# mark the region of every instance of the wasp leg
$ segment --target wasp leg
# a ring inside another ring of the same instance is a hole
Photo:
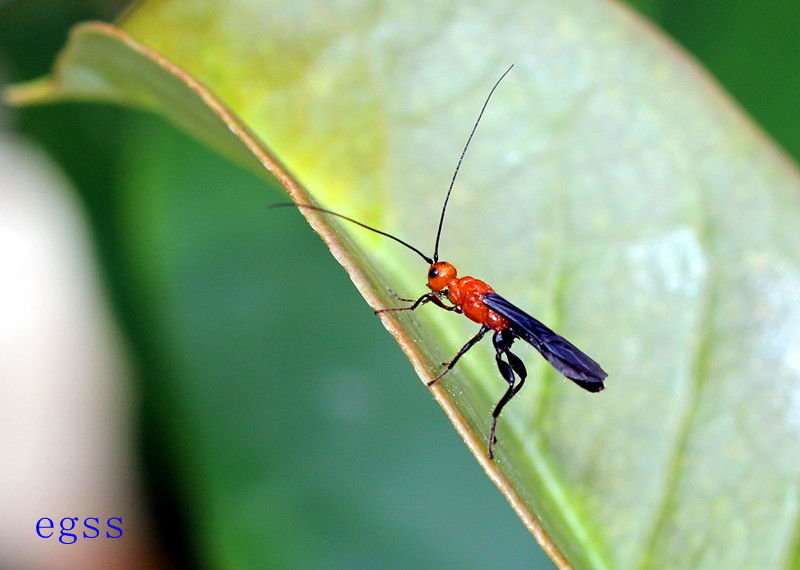
[[[437,293],[431,292],[420,296],[410,307],[387,308],[374,310],[375,315],[386,312],[413,311],[420,305],[432,302],[436,305],[446,310],[450,311],[461,312],[460,308],[456,306],[446,306]],[[411,301],[409,300],[401,299],[395,295],[395,297],[402,301]]]
[[[492,445],[496,442],[495,431],[498,417],[507,403],[516,395],[524,383],[527,376],[527,372],[521,359],[511,352],[510,348],[516,338],[508,331],[499,331],[493,337],[493,341],[496,351],[496,362],[499,370],[504,379],[508,382],[509,386],[502,398],[498,401],[492,414],[492,422],[490,432],[488,450],[488,458],[493,459]],[[515,372],[520,382],[516,384]],[[508,361],[502,360],[503,355]]]
[[[515,387],[512,396],[519,392],[527,376],[527,371],[521,359],[507,349],[505,353],[507,359],[513,370],[519,378],[519,383]]]
[[[404,302],[412,303],[415,302],[415,299],[409,299],[401,297],[396,293],[390,289],[387,289],[392,296],[394,298],[399,301]]]
[[[464,354],[474,345],[481,340],[484,335],[490,330],[486,325],[482,325],[478,333],[464,345],[461,349],[450,362],[446,364],[444,371],[431,381],[426,384],[430,387],[438,381],[452,369],[460,358]]]

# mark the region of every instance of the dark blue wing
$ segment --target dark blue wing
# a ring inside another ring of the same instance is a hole
[[[494,293],[485,293],[482,300],[489,308],[507,319],[510,324],[510,330],[516,335],[535,347],[552,365],[557,371],[583,388],[591,392],[598,392],[604,388],[603,381],[607,376],[606,372],[592,359],[568,341],[553,331],[538,320],[523,311],[502,297]]]

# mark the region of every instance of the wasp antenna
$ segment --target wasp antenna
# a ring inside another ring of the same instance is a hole
[[[443,206],[439,222],[436,238],[433,259],[434,262],[438,262],[438,251],[443,222],[449,199],[454,183],[467,150],[484,112],[492,95],[497,87],[503,79],[513,68],[513,63],[501,76],[494,85],[486,99],[459,159],[450,184]]]
[[[424,254],[418,249],[406,242],[392,235],[367,225],[347,216],[340,214],[336,212],[312,205],[292,203],[281,203],[268,206],[267,209],[286,207],[304,208],[335,216],[341,218],[373,232],[389,238],[397,242],[418,254],[421,257],[429,264],[433,264],[433,260]]]

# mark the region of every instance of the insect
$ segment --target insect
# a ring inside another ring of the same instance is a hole
[[[270,207],[295,207],[309,209],[338,217],[393,240],[418,254],[428,264],[427,285],[430,291],[415,299],[405,299],[393,294],[400,301],[410,303],[409,306],[377,309],[374,314],[403,311],[413,311],[423,305],[431,303],[445,310],[461,314],[480,325],[479,330],[444,367],[441,373],[426,385],[431,386],[443,378],[469,350],[491,330],[497,367],[508,387],[493,409],[488,444],[488,457],[492,460],[497,421],[503,409],[522,387],[528,374],[523,361],[510,350],[514,342],[519,338],[533,346],[561,374],[589,392],[597,392],[603,389],[607,374],[600,365],[572,344],[539,321],[498,294],[485,282],[469,276],[458,277],[456,268],[451,263],[439,260],[439,245],[447,205],[461,164],[490,99],[503,78],[512,70],[512,64],[494,85],[486,99],[464,147],[454,173],[442,208],[432,258],[399,238],[336,212],[308,204],[276,204]]]

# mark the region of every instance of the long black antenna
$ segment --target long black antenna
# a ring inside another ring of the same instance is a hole
[[[271,209],[283,207],[292,207],[309,209],[338,217],[346,220],[366,229],[389,238],[403,245],[421,256],[429,265],[433,264],[433,260],[415,247],[400,239],[392,235],[367,225],[349,217],[330,210],[315,206],[306,204],[286,203],[281,203],[268,206],[267,209]]]
[[[491,90],[484,103],[479,115],[466,143],[459,160],[453,176],[445,199],[440,218],[437,233],[433,258],[433,262],[438,262],[438,251],[444,218],[450,195],[452,191],[456,177],[459,171],[462,162],[474,134],[491,97],[498,85],[513,67],[513,63],[501,76]]]

